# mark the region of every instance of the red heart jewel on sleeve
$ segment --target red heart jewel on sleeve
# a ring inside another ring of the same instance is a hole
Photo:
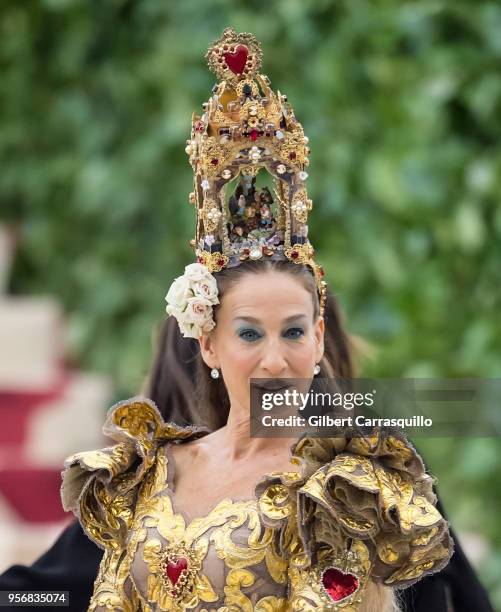
[[[338,602],[354,593],[359,588],[359,579],[353,574],[344,572],[334,567],[329,567],[322,574],[322,583],[326,592],[334,601]]]

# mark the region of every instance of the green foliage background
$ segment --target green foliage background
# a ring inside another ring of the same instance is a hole
[[[208,45],[227,25],[256,34],[264,46],[264,69],[275,87],[287,93],[309,137],[312,149],[309,188],[315,204],[311,232],[329,281],[345,309],[349,331],[367,338],[379,350],[364,372],[381,376],[500,377],[501,367],[501,173],[501,5],[493,1],[450,1],[278,0],[274,2],[206,0],[4,0],[0,8],[0,196],[1,218],[20,227],[21,241],[10,288],[13,293],[52,294],[62,300],[68,314],[73,363],[112,374],[117,384],[117,398],[136,393],[150,363],[152,330],[163,316],[165,289],[193,257],[188,242],[193,230],[192,210],[186,199],[193,179],[184,151],[192,111],[208,98],[214,80],[202,59]],[[431,470],[438,476],[441,494],[455,527],[485,536],[491,549],[482,566],[482,577],[501,608],[501,529],[499,525],[501,446],[497,438],[418,441]]]

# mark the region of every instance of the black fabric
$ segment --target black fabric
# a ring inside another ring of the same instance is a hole
[[[454,552],[448,565],[439,573],[426,577],[411,587],[401,592],[401,606],[404,612],[494,612],[487,593],[469,562],[452,527],[449,525],[450,533],[454,543]],[[437,499],[437,508],[443,517],[447,519],[447,515],[436,489]]]
[[[51,548],[30,566],[14,565],[0,576],[0,590],[69,590],[70,607],[41,607],[40,610],[57,610],[86,611],[93,591],[93,585],[103,553],[84,533],[78,522],[74,520],[63,532]],[[34,610],[36,608],[18,607],[14,609]]]
[[[65,609],[77,612],[86,611],[93,589],[93,584],[103,552],[87,538],[76,520],[64,531],[54,545],[30,567],[18,565],[13,566],[0,576],[0,590],[58,589],[70,591],[70,607]],[[455,542],[455,552],[448,566],[438,574],[426,578],[400,593],[400,604],[405,612],[493,612],[486,593],[466,558],[452,531]]]
[[[400,604],[404,612],[494,612],[485,589],[481,584],[466,557],[452,528],[451,535],[454,541],[455,550],[449,563],[441,572],[427,577],[400,593]],[[444,517],[445,514],[439,500],[437,507]]]

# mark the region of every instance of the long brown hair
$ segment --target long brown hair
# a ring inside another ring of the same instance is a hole
[[[182,424],[204,425],[214,430],[225,425],[230,408],[228,395],[222,379],[213,380],[210,376],[210,371],[201,358],[198,341],[181,337],[175,318],[169,317],[163,323],[159,333],[154,361],[144,391],[157,405],[165,420]],[[325,324],[324,355],[320,363],[321,374],[328,377],[353,378],[354,372],[351,340],[344,328],[341,314],[336,298],[328,291],[324,313]],[[247,274],[260,274],[271,271],[290,274],[299,280],[312,295],[315,319],[319,313],[319,303],[315,280],[309,267],[285,261],[266,261],[247,261],[236,267],[225,269],[214,275],[217,280],[219,298]],[[216,306],[214,313],[216,323],[218,310]]]

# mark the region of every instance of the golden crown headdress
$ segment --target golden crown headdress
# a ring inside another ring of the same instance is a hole
[[[196,206],[197,219],[195,239],[191,242],[196,251],[198,262],[205,265],[212,274],[248,259],[287,259],[294,263],[309,265],[316,279],[322,314],[325,306],[326,288],[322,268],[314,261],[314,250],[308,238],[308,213],[313,208],[305,187],[309,153],[308,140],[285,95],[272,91],[268,77],[260,73],[262,54],[260,44],[253,35],[226,28],[219,39],[212,43],[206,55],[209,67],[218,78],[209,101],[203,104],[203,114],[193,114],[191,138],[187,142],[186,150],[194,172],[194,188],[189,201]],[[256,175],[263,169],[273,178],[273,194],[268,187],[256,188]],[[233,183],[238,179],[232,194],[227,193],[227,187]]]

